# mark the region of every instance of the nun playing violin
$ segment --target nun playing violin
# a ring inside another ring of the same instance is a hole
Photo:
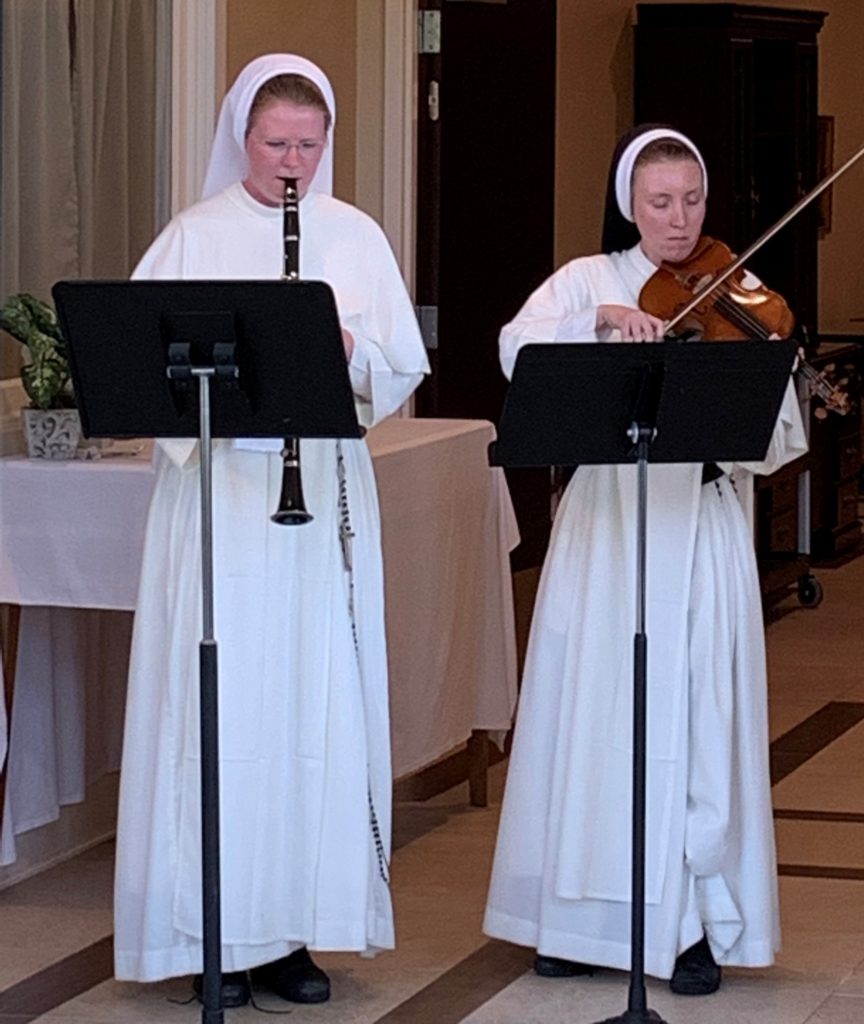
[[[789,385],[763,463],[742,465],[653,464],[649,470],[647,568],[648,677],[645,968],[683,995],[706,995],[720,987],[722,965],[761,967],[772,963],[780,941],[774,836],[770,792],[764,632],[752,532],[742,502],[752,473],[772,473],[807,449],[800,413]],[[630,851],[633,610],[636,602],[633,514],[638,499],[636,465],[578,467],[559,506],[537,596],[484,925],[487,934],[537,949],[535,971],[544,976],[571,976],[603,967],[626,969],[630,962]],[[500,336],[500,363],[509,377],[521,346],[533,342],[653,342],[663,338],[664,322],[639,308],[639,293],[661,264],[680,263],[692,253],[700,238],[706,207],[707,173],[694,142],[665,126],[641,126],[620,140],[610,170],[602,253],[569,261],[536,290]]]

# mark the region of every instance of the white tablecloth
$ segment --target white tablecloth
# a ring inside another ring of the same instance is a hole
[[[117,767],[130,635],[152,471],[146,455],[52,465],[16,456],[0,459],[0,602],[22,604],[20,642],[9,750],[7,808],[0,841],[0,865],[14,859],[14,835],[56,819],[61,804],[82,800],[88,782]],[[387,609],[394,777],[421,768],[464,742],[474,729],[507,730],[516,700],[516,663],[509,553],[519,539],[502,472],[487,467],[486,450],[495,430],[485,421],[390,419],[369,433],[380,497]]]

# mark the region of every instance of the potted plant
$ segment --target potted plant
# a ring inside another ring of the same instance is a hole
[[[80,421],[71,384],[64,342],[55,311],[50,305],[26,293],[10,296],[0,310],[0,326],[27,348],[31,360],[21,369],[21,379],[31,405],[22,411],[28,453],[31,457],[66,459],[75,457],[81,434]]]

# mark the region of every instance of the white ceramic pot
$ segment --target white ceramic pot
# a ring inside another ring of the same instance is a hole
[[[42,458],[56,460],[74,458],[81,439],[81,427],[78,409],[64,409],[44,410],[29,408],[21,409],[28,456],[32,458]]]

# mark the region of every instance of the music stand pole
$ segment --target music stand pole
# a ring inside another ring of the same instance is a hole
[[[647,468],[650,445],[656,435],[656,427],[640,418],[631,425],[628,435],[637,448],[638,483],[636,555],[636,627],[634,637],[633,658],[632,850],[631,859],[631,963],[627,1010],[622,1014],[605,1020],[601,1024],[643,1024],[647,1022],[665,1023],[655,1011],[647,1006],[644,969],[646,784],[647,648],[646,617],[647,542]]]
[[[199,444],[201,529],[202,635],[199,646],[201,792],[202,915],[203,925],[202,1024],[223,1024],[225,1014],[222,1007],[219,774],[217,645],[214,630],[213,520],[212,511],[212,450],[210,396],[210,379],[218,374],[215,366],[191,366],[181,346],[171,346],[174,355],[167,370],[168,379],[181,380],[197,377],[199,396]]]
[[[222,1024],[224,1018],[221,988],[221,932],[218,702],[217,646],[214,634],[213,539],[212,520],[212,455],[210,425],[210,377],[216,372],[212,367],[193,370],[199,380],[201,435],[200,461],[202,546],[202,637],[199,648],[199,660],[201,695],[201,768],[203,945],[202,1024]]]
[[[636,586],[635,629],[633,651],[633,705],[631,899],[631,964],[627,1010],[621,1015],[606,1020],[601,1024],[646,1024],[651,1021],[666,1024],[655,1011],[648,1008],[644,972],[646,786],[647,652],[646,607],[647,555],[647,472],[650,448],[657,434],[656,423],[665,372],[662,366],[645,366],[642,373],[634,414],[626,435],[635,447],[637,458]]]

